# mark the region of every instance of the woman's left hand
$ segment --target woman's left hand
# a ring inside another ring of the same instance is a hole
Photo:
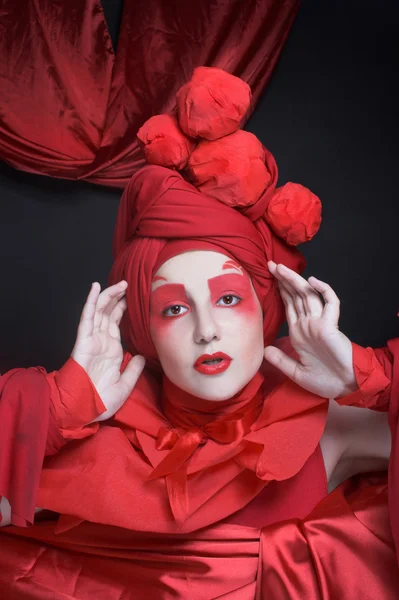
[[[339,299],[329,285],[313,277],[306,280],[296,273],[283,265],[270,261],[268,265],[271,273],[277,279],[280,292],[285,306],[291,344],[298,355],[298,360],[291,358],[276,347],[271,346],[265,347],[265,358],[300,386],[309,391],[325,398],[335,398],[342,397],[356,390],[357,385],[352,362],[352,348],[350,340],[338,329],[339,315]],[[324,298],[324,305],[320,295]]]

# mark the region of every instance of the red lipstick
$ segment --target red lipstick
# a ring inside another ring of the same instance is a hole
[[[222,373],[227,370],[231,363],[232,358],[222,352],[218,352],[211,355],[207,354],[201,355],[196,361],[194,365],[195,369],[202,374],[209,375],[216,375]]]

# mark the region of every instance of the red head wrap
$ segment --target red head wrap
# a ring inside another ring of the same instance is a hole
[[[250,276],[264,312],[264,333],[265,345],[273,341],[284,318],[284,312],[274,279],[268,271],[267,260],[283,263],[298,272],[305,266],[302,256],[295,248],[290,247],[272,233],[262,217],[253,222],[237,210],[201,193],[178,173],[160,166],[146,166],[134,175],[123,194],[117,218],[113,248],[115,259],[110,278],[112,284],[122,279],[128,280],[127,299],[127,316],[122,323],[122,334],[130,352],[143,354],[147,359],[156,359],[156,352],[150,336],[149,323],[149,310],[152,279],[158,267],[170,257],[189,250],[207,249],[221,252],[234,259],[246,269]]]
[[[111,275],[111,284],[125,278],[129,284],[127,292],[127,314],[121,324],[123,337],[131,352],[143,354],[153,366],[159,365],[149,331],[149,310],[152,278],[161,264],[173,256],[191,250],[207,249],[220,252],[235,259],[250,275],[264,314],[264,345],[273,341],[284,318],[283,306],[274,280],[267,268],[268,259],[283,264],[300,273],[304,266],[303,257],[293,246],[311,239],[318,229],[321,219],[321,201],[306,188],[292,182],[276,190],[278,171],[273,157],[253,134],[238,129],[250,105],[251,95],[249,86],[238,78],[219,69],[200,67],[195,70],[191,81],[177,93],[177,115],[159,115],[150,118],[137,133],[147,161],[152,164],[135,173],[123,195],[118,214],[113,247],[115,260]],[[172,169],[183,169],[184,177]]]

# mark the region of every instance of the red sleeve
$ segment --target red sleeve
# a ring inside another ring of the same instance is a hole
[[[67,440],[85,438],[95,433],[99,427],[99,422],[92,423],[99,415],[106,411],[105,407],[93,384],[85,371],[80,365],[70,358],[60,370],[47,374],[47,380],[50,386],[52,413],[62,435]]]
[[[87,374],[73,359],[69,359],[60,371],[47,374],[43,368],[15,369],[0,377],[0,499],[3,495],[11,505],[11,521],[13,525],[24,526],[33,524],[36,493],[39,483],[44,457],[56,453],[70,439],[80,439],[96,433],[99,423],[88,424],[106,409]]]
[[[15,369],[0,377],[0,422],[1,426],[0,445],[0,496],[6,497],[11,506],[11,520],[13,525],[26,526],[33,523],[36,491],[38,486],[46,447],[51,454],[64,443],[54,422],[50,425],[50,388],[46,380],[46,374],[43,368],[31,368],[27,369]]]
[[[353,356],[355,372],[358,384],[359,390],[343,398],[336,400],[342,405],[350,405],[388,411],[388,417],[391,434],[392,444],[389,464],[388,483],[389,508],[391,527],[396,546],[397,555],[399,564],[399,338],[388,341],[387,348],[373,350],[369,348],[365,349],[353,344]]]
[[[370,348],[364,348],[356,344],[352,344],[353,354],[353,365],[358,386],[358,390],[344,397],[335,399],[340,405],[370,408],[375,410],[388,411],[391,392],[392,368],[392,354],[388,348],[374,350]]]

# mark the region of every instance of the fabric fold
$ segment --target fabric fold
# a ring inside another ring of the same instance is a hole
[[[50,388],[46,379],[46,373],[42,367],[24,369],[14,369],[0,377],[0,421],[1,425],[0,446],[0,499],[3,495],[11,506],[11,523],[23,527],[33,524],[36,493],[38,489],[43,462],[45,455],[54,454],[66,443],[60,433],[51,410],[50,399]]]
[[[116,56],[113,50],[100,0],[74,0],[55,4],[47,0],[27,4],[24,0],[2,0],[2,21],[4,25],[0,39],[2,108],[0,119],[0,158],[18,169],[45,175],[70,179],[84,179],[98,184],[123,188],[136,170],[144,165],[144,157],[135,136],[145,121],[154,114],[172,112],[176,107],[176,91],[188,82],[195,68],[204,64],[220,68],[239,76],[252,87],[252,111],[271,76],[299,7],[299,0],[287,0],[283,3],[257,2],[249,5],[245,11],[238,13],[236,3],[212,2],[193,3],[189,12],[170,10],[168,1],[148,0],[144,3],[125,2]]]
[[[287,479],[298,473],[316,448],[324,430],[328,407],[328,402],[287,382],[281,384],[281,378],[271,371],[265,380],[259,373],[232,401],[215,402],[207,401],[198,402],[183,392],[181,398],[172,393],[171,397],[182,410],[176,411],[145,371],[130,397],[110,422],[102,423],[95,435],[69,445],[58,455],[45,461],[37,499],[38,506],[80,518],[126,527],[133,530],[149,530],[155,521],[160,531],[190,531],[209,525],[227,517],[249,503],[270,481]],[[164,404],[170,420],[166,420],[162,408]],[[103,490],[100,498],[97,489]]]
[[[187,487],[187,462],[201,443],[205,444],[207,439],[212,439],[220,444],[238,443],[249,432],[263,405],[264,395],[262,391],[263,377],[258,373],[248,385],[232,399],[221,402],[206,401],[192,396],[183,392],[164,377],[163,396],[163,412],[174,425],[171,429],[160,427],[155,444],[156,448],[170,451],[149,475],[148,481],[166,475],[166,486],[171,508],[178,524],[183,523],[189,514],[189,501]],[[189,430],[184,430],[183,426],[189,426]],[[215,420],[208,420],[216,415]]]

